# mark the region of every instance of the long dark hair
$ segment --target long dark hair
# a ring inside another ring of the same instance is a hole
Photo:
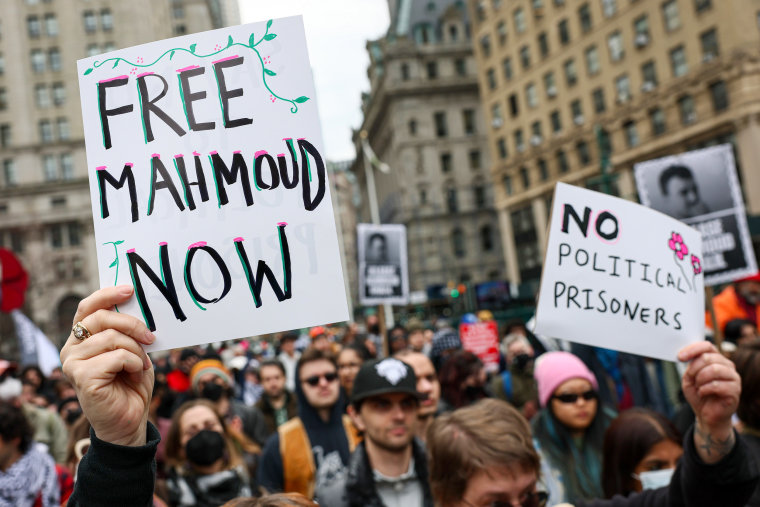
[[[472,352],[464,350],[458,350],[447,358],[440,370],[439,377],[442,397],[456,409],[466,406],[485,396],[482,392],[476,393],[474,396],[466,390],[463,384],[467,377],[478,372],[483,368],[483,364],[479,358]]]
[[[635,407],[624,412],[612,422],[605,435],[603,451],[602,485],[606,499],[618,494],[625,496],[635,491],[635,480],[632,475],[637,466],[654,446],[663,441],[669,440],[681,447],[681,436],[673,424],[663,415],[650,409]]]
[[[534,420],[532,426],[534,437],[539,444],[544,455],[550,459],[552,467],[560,470],[568,502],[575,503],[580,500],[592,499],[601,497],[602,491],[600,483],[602,450],[605,431],[615,416],[614,411],[598,402],[596,413],[590,425],[585,431],[579,446],[568,428],[558,420],[552,409],[550,400]]]

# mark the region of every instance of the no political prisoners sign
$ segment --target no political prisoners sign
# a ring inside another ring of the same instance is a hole
[[[117,310],[140,317],[158,336],[150,351],[347,320],[348,311],[311,71],[301,17],[293,17],[194,34],[129,48],[78,61],[91,197],[101,286],[133,283],[136,296]]]
[[[680,347],[704,338],[704,284],[701,262],[701,236],[698,231],[671,217],[632,202],[558,182],[555,190],[547,249],[543,268],[536,319],[536,333],[586,344],[673,361]]]

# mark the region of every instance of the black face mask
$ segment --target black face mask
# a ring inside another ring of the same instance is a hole
[[[70,425],[71,425],[78,420],[77,419],[82,415],[82,410],[80,409],[77,409],[73,410],[69,410],[65,418],[66,422]]]
[[[524,371],[530,362],[534,358],[528,354],[519,354],[514,357],[513,362],[514,367],[519,371]]]
[[[218,401],[222,396],[225,392],[225,388],[219,384],[214,382],[209,383],[205,384],[201,392],[202,397],[214,402]]]
[[[185,453],[188,460],[192,463],[199,466],[208,466],[214,463],[222,457],[225,449],[225,442],[223,437],[220,432],[209,430],[202,430],[185,443]]]

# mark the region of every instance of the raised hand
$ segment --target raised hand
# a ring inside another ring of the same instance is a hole
[[[79,303],[73,324],[80,322],[92,335],[82,340],[72,333],[61,351],[62,370],[73,385],[83,410],[99,439],[115,444],[135,446],[145,444],[146,438],[148,410],[153,388],[154,374],[151,361],[140,344],[151,344],[156,338],[140,320],[132,316],[113,311],[114,306],[129,299],[134,291],[129,285],[100,289]]]

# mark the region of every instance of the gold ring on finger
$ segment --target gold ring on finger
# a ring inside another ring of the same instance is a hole
[[[80,321],[72,327],[72,332],[75,337],[81,341],[83,341],[88,338],[92,335],[85,325]]]

